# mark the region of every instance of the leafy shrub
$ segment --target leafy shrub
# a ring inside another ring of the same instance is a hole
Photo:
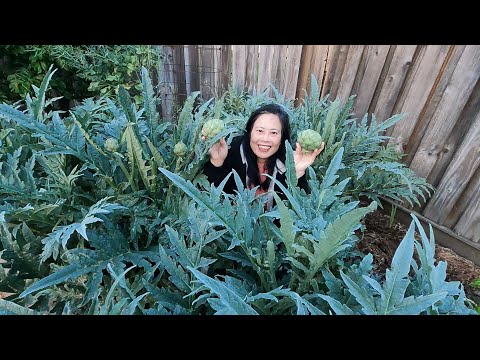
[[[59,70],[56,78],[52,79],[50,84],[55,93],[60,94],[67,100],[81,100],[89,96],[103,96],[107,97],[114,96],[119,85],[130,90],[135,99],[139,104],[141,97],[140,92],[142,87],[138,70],[140,66],[145,66],[149,69],[154,69],[160,61],[160,50],[152,46],[115,45],[111,46],[101,45],[84,45],[80,46],[64,45],[6,45],[0,47],[0,58],[4,58],[0,70],[4,80],[0,82],[0,102],[8,101],[13,102],[26,97],[33,85],[38,87],[50,65],[55,63]]]

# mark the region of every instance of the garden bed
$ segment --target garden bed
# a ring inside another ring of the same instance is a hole
[[[390,228],[390,214],[386,214],[380,210],[376,210],[365,217],[364,222],[366,229],[363,237],[358,244],[358,249],[364,253],[371,253],[374,257],[374,269],[380,273],[384,274],[386,269],[390,267],[391,261],[396,249],[408,230],[408,226],[394,220]],[[480,277],[480,266],[478,266],[471,261],[457,254],[449,248],[443,247],[436,244],[436,249],[435,256],[438,261],[447,261],[447,281],[459,281],[463,284],[467,297],[479,303],[480,301],[480,291],[471,286],[472,281]],[[420,241],[420,237],[416,233],[416,238]]]

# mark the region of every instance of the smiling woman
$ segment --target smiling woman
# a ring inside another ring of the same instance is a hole
[[[285,140],[291,142],[290,135],[290,125],[288,115],[281,105],[274,104],[267,104],[252,112],[247,122],[244,134],[233,139],[230,150],[223,137],[209,149],[210,161],[205,164],[204,171],[210,181],[217,185],[234,169],[239,175],[245,187],[252,188],[259,186],[255,194],[267,193],[267,210],[274,205],[273,191],[277,192],[281,199],[286,199],[282,191],[264,174],[268,174],[280,182],[286,187],[285,146]],[[296,173],[298,180],[298,186],[308,192],[308,187],[305,172],[324,148],[323,142],[318,149],[303,153],[301,147],[297,142],[294,157]],[[231,176],[223,191],[233,194],[236,189],[234,180]]]

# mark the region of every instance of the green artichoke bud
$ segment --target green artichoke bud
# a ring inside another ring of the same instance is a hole
[[[322,142],[322,138],[320,134],[316,131],[309,129],[300,132],[298,136],[298,141],[301,146],[303,154],[304,153],[310,152],[312,151],[320,147],[320,146]]]
[[[219,119],[212,119],[210,120],[209,120],[203,125],[202,130],[202,135],[206,137],[207,139],[211,139],[226,127],[223,121]]]
[[[186,154],[187,150],[187,146],[182,142],[178,142],[174,147],[174,154],[179,157],[183,157]]]
[[[115,152],[118,148],[119,146],[118,142],[115,138],[109,137],[105,142],[104,146],[107,151],[111,152]]]

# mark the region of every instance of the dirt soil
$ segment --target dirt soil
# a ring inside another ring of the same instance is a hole
[[[408,230],[408,226],[402,224],[394,220],[391,229],[389,226],[390,216],[384,213],[380,209],[367,215],[364,220],[366,227],[363,239],[358,244],[358,249],[364,253],[371,253],[374,257],[374,269],[384,275],[386,268],[390,267],[391,261],[396,249]],[[480,291],[470,286],[473,280],[480,278],[480,267],[471,261],[460,256],[450,249],[440,246],[436,244],[435,258],[439,261],[447,261],[447,281],[459,281],[463,284],[467,297],[477,303],[480,303]],[[419,235],[416,239],[420,240]]]

